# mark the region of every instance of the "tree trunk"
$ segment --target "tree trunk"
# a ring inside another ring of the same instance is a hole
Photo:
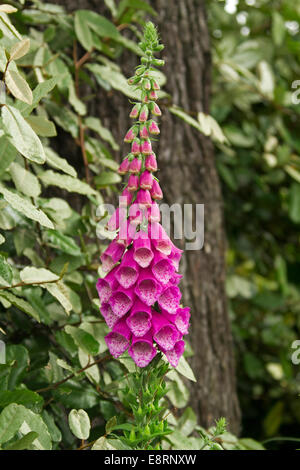
[[[191,395],[190,404],[196,412],[201,424],[206,427],[211,426],[218,417],[225,416],[229,423],[229,427],[234,433],[239,431],[240,414],[236,390],[233,347],[225,293],[225,237],[223,223],[222,196],[215,166],[213,146],[209,139],[168,111],[167,106],[162,106],[161,134],[156,151],[160,168],[159,177],[164,193],[164,202],[171,204],[205,204],[205,240],[203,249],[196,251],[186,251],[181,264],[181,272],[184,276],[181,284],[184,295],[184,304],[191,306],[192,322],[189,338],[194,352],[190,362],[198,381],[194,384],[190,384]],[[165,48],[162,55],[166,62],[164,72],[167,78],[166,90],[172,97],[173,103],[196,115],[201,111],[209,114],[211,61],[209,37],[203,0],[152,0],[151,5],[158,13],[154,20],[158,27]],[[121,142],[124,135],[130,124],[128,116],[129,110],[128,100],[119,93],[114,93],[108,99],[102,91],[93,106],[93,113],[99,116]],[[62,3],[70,9],[81,8],[89,8],[102,13],[107,13],[104,6],[93,0],[69,0]],[[136,59],[126,52],[121,59],[121,66],[126,76],[132,75]],[[125,156],[125,146],[119,157]]]

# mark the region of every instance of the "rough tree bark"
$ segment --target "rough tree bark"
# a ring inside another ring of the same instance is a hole
[[[232,431],[239,432],[240,414],[236,390],[233,347],[225,295],[225,264],[224,260],[225,238],[223,223],[222,198],[219,182],[215,166],[213,146],[210,140],[169,112],[164,105],[160,138],[157,152],[160,169],[159,178],[164,191],[164,202],[186,204],[205,204],[205,241],[203,249],[199,251],[187,251],[181,264],[181,271],[184,276],[183,285],[184,303],[192,308],[192,324],[189,337],[195,354],[191,359],[191,365],[199,382],[190,385],[191,394],[190,403],[198,415],[201,424],[206,427],[211,426],[218,417],[225,416]],[[166,61],[164,72],[167,77],[166,91],[172,96],[173,103],[192,113],[204,112],[209,114],[211,61],[209,37],[205,13],[204,0],[152,0],[151,4],[158,14],[154,21],[158,26],[164,46],[163,57]],[[99,115],[120,141],[129,126],[127,99],[117,92],[108,98],[103,93],[93,105],[93,112]],[[94,0],[69,0],[64,2],[55,0],[72,10],[78,8],[89,8],[102,13],[108,13],[102,3]],[[131,75],[135,61],[126,53],[120,61],[125,74]]]

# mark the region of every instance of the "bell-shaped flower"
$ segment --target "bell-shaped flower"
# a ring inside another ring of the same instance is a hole
[[[190,309],[189,307],[181,308],[180,307],[176,310],[176,314],[170,314],[167,312],[163,310],[162,313],[167,319],[169,321],[175,324],[176,327],[181,334],[184,335],[188,334],[190,315]]]
[[[151,242],[146,233],[141,231],[137,233],[135,238],[133,242],[134,256],[135,261],[143,268],[147,268],[150,264],[154,256],[153,252],[151,248]]]
[[[128,157],[126,157],[121,163],[119,167],[118,172],[121,175],[123,175],[127,173],[129,169],[130,162]]]
[[[149,331],[151,327],[151,320],[152,316],[151,312],[151,308],[139,300],[136,300],[133,306],[127,319],[127,324],[132,332],[136,337],[140,337],[145,335]]]
[[[155,356],[157,352],[156,348],[153,345],[153,341],[151,333],[147,333],[144,337],[140,337],[132,336],[132,343],[128,351],[129,354],[132,358],[138,367],[146,367],[152,360]]]
[[[145,189],[140,189],[137,194],[136,203],[141,207],[147,208],[151,207],[152,203],[151,195],[150,194],[149,190]]]
[[[151,190],[151,197],[155,200],[161,200],[163,197],[163,193],[157,180],[155,179],[154,178]]]
[[[109,300],[109,304],[111,307],[115,315],[116,315],[120,318],[122,317],[129,311],[133,304],[134,298],[134,294],[133,289],[124,289],[121,285],[118,289],[113,292]]]
[[[118,282],[115,276],[117,268],[113,268],[105,277],[106,278],[99,278],[97,282],[96,286],[99,296],[101,303],[104,302],[108,302],[113,290],[115,290],[118,286]]]
[[[153,181],[153,177],[152,173],[147,170],[146,170],[141,174],[139,184],[140,184],[140,188],[147,190],[151,190]]]
[[[137,175],[131,174],[128,180],[128,182],[127,187],[130,192],[132,192],[136,191],[139,187],[139,179]]]
[[[152,246],[163,254],[167,256],[171,254],[172,247],[172,243],[169,237],[163,228],[159,223],[154,222],[150,224],[149,224],[148,228],[149,238],[151,238],[152,242]]]
[[[160,295],[158,299],[158,303],[161,308],[170,314],[176,314],[177,309],[179,308],[179,304],[181,297],[181,293],[178,287],[173,285],[168,287],[160,294]]]
[[[157,162],[156,157],[154,153],[148,155],[145,160],[145,167],[147,171],[153,172],[157,171]]]
[[[177,367],[180,359],[184,352],[185,346],[185,344],[183,340],[178,340],[180,341],[177,341],[173,348],[170,350],[162,350],[164,353],[169,362],[172,367]]]
[[[157,281],[152,272],[151,269],[148,268],[141,270],[135,289],[135,293],[140,300],[149,306],[153,305],[157,300],[160,294],[162,289],[160,283]]]
[[[164,349],[166,351],[173,349],[176,343],[180,338],[180,334],[174,324],[170,323],[162,314],[152,310],[152,320],[153,338],[159,346],[159,347]]]
[[[138,278],[139,272],[139,267],[133,257],[133,249],[131,248],[124,255],[120,264],[117,268],[115,272],[115,277],[119,283],[123,288],[127,289],[133,286],[136,282]]]
[[[107,248],[102,254],[100,257],[100,259],[102,263],[102,268],[104,272],[109,272],[120,259],[125,251],[125,247],[121,244],[117,243],[114,239]]]
[[[150,139],[148,139],[143,141],[140,147],[142,155],[151,155],[152,153],[152,147]]]
[[[116,315],[114,313],[109,303],[106,302],[102,304],[100,308],[100,311],[108,327],[112,329],[119,319],[120,318]]]
[[[164,285],[168,284],[170,279],[171,279],[175,272],[175,268],[171,261],[166,257],[160,253],[156,252],[154,256],[154,259],[151,267],[152,271],[152,272],[158,281],[159,282]]]
[[[160,222],[160,217],[161,219],[160,213],[160,209],[158,205],[155,201],[153,201],[151,207],[148,208],[147,212],[147,216],[148,220],[150,223],[155,222]]]
[[[129,169],[129,173],[134,174],[139,174],[141,170],[142,164],[142,160],[139,158],[135,158],[130,162]]]
[[[121,319],[113,326],[113,330],[105,336],[105,340],[111,355],[116,358],[117,358],[122,354],[128,349],[130,343],[130,339],[132,335],[130,330],[126,323],[126,319]]]

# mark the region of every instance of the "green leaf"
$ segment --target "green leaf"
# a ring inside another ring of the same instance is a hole
[[[261,61],[258,65],[258,73],[260,78],[259,85],[259,89],[261,93],[270,98],[272,98],[274,93],[275,82],[273,72],[271,67],[270,64],[265,61]]]
[[[63,158],[59,157],[51,148],[47,147],[46,146],[45,151],[45,152],[47,160],[47,164],[52,167],[56,169],[58,169],[67,174],[73,177],[77,177],[77,173],[75,169]]]
[[[41,116],[29,116],[25,118],[27,123],[28,123],[36,134],[43,137],[53,137],[57,135],[55,124],[51,121]]]
[[[248,450],[265,450],[265,447],[264,449],[263,445],[251,438],[241,438],[243,439],[239,439],[239,444],[240,444]]]
[[[28,218],[32,219],[39,223],[39,224],[48,228],[54,228],[53,224],[49,218],[48,218],[44,212],[37,208],[30,202],[24,197],[10,191],[0,184],[0,193],[3,193],[4,198],[8,203],[13,208]]]
[[[29,38],[25,38],[19,42],[13,45],[13,46],[10,51],[10,61],[12,60],[16,60],[22,57],[27,54],[30,48],[30,40]]]
[[[119,150],[119,146],[116,142],[113,136],[109,130],[103,126],[99,118],[91,117],[87,117],[85,120],[85,125],[90,129],[98,133],[101,138],[109,143],[113,149],[114,150]]]
[[[117,420],[116,416],[111,417],[113,418],[108,419],[110,420],[106,423],[105,429],[106,435],[110,434],[117,424]]]
[[[22,381],[25,375],[28,368],[30,362],[28,350],[24,346],[20,345],[8,345],[6,349],[6,358],[7,362],[11,362],[13,363],[11,367],[9,376],[8,381],[8,390],[14,390]]]
[[[19,405],[11,404],[5,408],[0,415],[0,444],[9,441],[16,433],[20,428],[24,420],[25,415],[22,412],[22,408],[27,409]]]
[[[75,82],[71,81],[68,88],[69,94],[69,101],[72,106],[77,113],[82,116],[86,114],[87,111],[85,103],[84,103],[77,97],[75,89],[74,83]]]
[[[9,404],[2,412],[0,416],[0,444],[9,441],[18,431],[25,435],[33,431],[39,435],[32,443],[31,448],[38,450],[51,450],[51,440],[46,426],[41,417],[30,410],[21,405],[13,404]]]
[[[23,116],[28,116],[34,108],[36,108],[42,98],[46,97],[52,90],[56,85],[59,79],[59,77],[54,77],[52,78],[44,81],[38,84],[34,90],[33,91],[33,100],[31,105],[26,105],[23,103],[17,103],[16,105],[18,109],[22,112]]]
[[[5,241],[5,239],[1,233],[0,235],[0,245],[4,243]]]
[[[153,16],[157,15],[156,11],[146,2],[142,0],[121,0],[121,1],[118,6],[118,19],[122,18],[121,17],[127,9],[132,9],[134,12],[139,11],[144,11],[148,13]]]
[[[293,183],[291,186],[289,196],[289,215],[292,221],[296,223],[300,223],[300,184],[298,183]]]
[[[38,437],[38,433],[34,431],[31,431],[23,436],[22,438],[15,442],[5,447],[5,450],[24,450],[30,448],[30,447],[34,440]]]
[[[94,178],[95,184],[96,186],[100,188],[119,183],[121,179],[120,175],[114,172],[108,171],[103,171],[98,175]]]
[[[191,368],[185,358],[182,356],[179,361],[177,368],[176,366],[176,371],[187,378],[192,381],[197,382],[197,380]]]
[[[34,411],[38,412],[41,410],[43,402],[43,398],[38,394],[30,390],[23,389],[25,390],[4,391],[0,391],[0,407],[4,408],[11,403],[21,404],[28,408],[32,409]]]
[[[4,256],[0,255],[0,284],[4,286],[10,286],[12,281],[13,275],[12,269],[10,265],[11,264],[8,264]]]
[[[59,442],[62,440],[62,436],[61,432],[57,426],[56,425],[53,416],[45,410],[43,410],[42,415],[43,420],[46,424],[50,435],[53,442]]]
[[[75,14],[75,31],[79,40],[88,51],[93,45],[93,41],[90,30],[93,30],[98,36],[107,38],[116,39],[118,38],[120,34],[115,25],[104,17],[90,10],[77,10]]]
[[[73,256],[79,256],[82,254],[80,248],[72,238],[61,233],[55,230],[48,230],[46,233],[47,239],[51,246],[56,248],[64,252]]]
[[[47,269],[43,268],[39,268],[31,267],[27,266],[27,267],[23,269],[20,273],[20,277],[23,282],[32,284],[33,283],[39,283],[43,282],[45,283],[49,282],[58,281],[59,280],[59,276],[58,276]]]
[[[39,177],[46,186],[57,186],[70,192],[74,192],[85,195],[94,195],[98,193],[90,186],[88,184],[70,176],[56,173],[51,170],[46,171],[41,173]]]
[[[69,296],[68,291],[66,287],[62,281],[58,281],[58,282],[51,284],[45,284],[45,286],[48,291],[52,296],[56,298],[65,310],[68,315],[71,310],[72,310],[72,305],[69,299]]]
[[[272,14],[272,37],[275,45],[278,46],[282,45],[283,42],[285,37],[286,30],[285,23],[284,19],[278,11],[274,11]]]
[[[91,451],[92,450],[117,450],[117,449],[113,444],[114,440],[107,440],[106,437],[102,436],[104,437],[99,438],[92,447]]]
[[[8,168],[15,158],[17,154],[17,152],[15,148],[9,141],[6,136],[2,136],[1,138],[0,136],[0,175],[5,172],[6,169]]]
[[[140,91],[134,91],[132,87],[128,84],[126,79],[123,74],[116,70],[108,66],[101,65],[94,63],[91,64],[86,64],[85,68],[86,66],[96,77],[99,76],[103,80],[109,83],[111,87],[121,92],[125,95],[131,98],[136,99],[140,98]]]
[[[77,38],[83,47],[88,51],[90,51],[94,45],[93,38],[91,31],[88,24],[82,14],[80,14],[80,11],[76,11],[74,21],[75,31]]]
[[[91,426],[89,417],[87,413],[82,409],[77,410],[73,409],[69,414],[68,420],[70,428],[72,432],[77,438],[85,440],[89,438],[90,430]]]
[[[6,4],[2,4],[1,6],[0,4],[0,12],[3,12],[8,14],[13,13],[18,11],[17,8],[16,8],[11,5]]]
[[[26,313],[34,318],[38,321],[40,321],[39,315],[37,311],[33,309],[31,305],[23,299],[14,295],[6,290],[0,290],[0,297],[2,297],[15,306]]]
[[[2,111],[3,127],[11,144],[25,157],[34,162],[40,164],[44,163],[46,159],[43,147],[38,137],[22,116],[18,109],[11,106],[6,105],[2,107]]]
[[[65,328],[66,333],[70,334],[74,340],[77,345],[81,348],[88,354],[92,355],[96,355],[97,354],[99,349],[99,345],[98,341],[95,340],[91,334],[83,330],[83,329],[67,325]]]
[[[36,176],[31,172],[27,170],[17,162],[12,162],[9,168],[10,173],[14,182],[16,189],[20,191],[27,196],[35,198],[39,196],[41,192],[41,187],[39,182]]]
[[[33,99],[32,92],[28,84],[24,78],[16,71],[8,69],[5,75],[5,83],[7,87],[14,97],[30,105]]]

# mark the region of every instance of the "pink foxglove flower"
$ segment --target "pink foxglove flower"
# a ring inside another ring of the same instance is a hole
[[[146,157],[145,162],[145,167],[147,171],[153,172],[157,171],[157,163],[155,154],[152,153],[152,154]]]
[[[153,182],[153,184],[151,190],[151,195],[154,200],[161,200],[163,198],[163,194],[159,184],[155,179]]]
[[[179,286],[182,276],[178,272],[182,251],[175,246],[160,223],[160,210],[157,201],[164,197],[158,181],[152,174],[157,171],[157,161],[152,149],[152,137],[161,133],[158,124],[151,116],[161,116],[161,111],[156,102],[159,85],[151,75],[151,64],[139,67],[139,72],[128,82],[141,90],[141,102],[134,105],[130,115],[135,121],[132,127],[127,131],[124,141],[131,144],[131,152],[122,162],[118,171],[121,175],[129,174],[128,183],[121,195],[119,208],[113,215],[108,223],[109,228],[119,230],[115,238],[101,256],[102,268],[106,275],[96,283],[101,305],[99,310],[111,331],[105,338],[107,346],[112,356],[119,357],[127,351],[138,367],[146,367],[159,351],[164,354],[171,366],[176,367],[184,351],[185,344],[183,338],[188,333],[190,318],[190,309],[181,304],[182,295]],[[149,42],[148,50],[153,48]]]
[[[158,126],[156,122],[152,120],[149,125],[149,130],[150,134],[157,135],[160,133],[159,127]]]
[[[140,188],[147,190],[150,190],[152,187],[153,181],[153,177],[152,173],[147,170],[141,174],[139,184],[140,182]]]
[[[135,158],[130,162],[129,169],[129,173],[134,174],[139,174],[141,170],[142,164],[142,163],[141,159],[137,158]]]
[[[137,365],[140,367],[144,367],[148,365],[157,353],[157,351],[153,344],[153,339],[152,335],[148,333],[143,338],[134,336],[132,338],[132,344],[129,349],[129,354]]]
[[[129,169],[130,162],[128,157],[126,157],[122,162],[119,167],[118,172],[121,175],[123,175],[127,173]]]
[[[114,325],[112,331],[105,338],[108,348],[113,357],[118,357],[125,352],[128,348],[130,343],[130,339],[132,335],[130,330],[127,324],[125,319],[121,319]]]

